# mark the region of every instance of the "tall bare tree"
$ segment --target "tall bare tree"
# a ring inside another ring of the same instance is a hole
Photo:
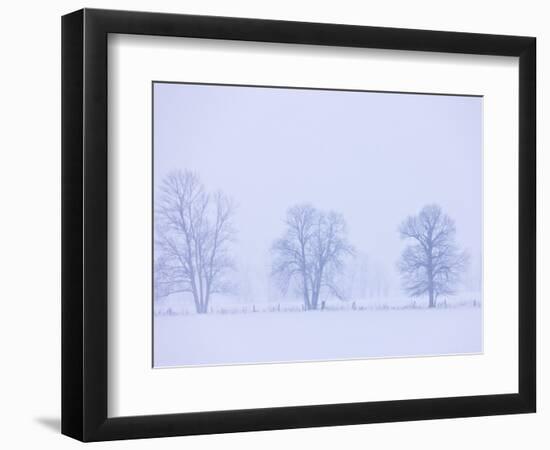
[[[403,221],[399,228],[400,237],[413,242],[405,248],[398,264],[398,269],[401,274],[404,288],[409,295],[414,296],[428,295],[429,307],[436,307],[437,297],[442,294],[452,294],[460,280],[460,276],[466,268],[469,259],[467,253],[459,250],[455,242],[456,229],[454,221],[447,215],[443,213],[441,208],[434,204],[425,206],[418,215],[409,217]]]
[[[337,282],[337,276],[343,269],[345,256],[353,253],[353,249],[347,241],[346,223],[341,215],[333,212],[323,213],[308,204],[292,206],[287,212],[285,233],[283,237],[275,241],[272,247],[274,258],[272,273],[278,280],[282,290],[286,292],[291,284],[297,286],[303,298],[305,310],[318,309],[320,296],[323,291],[341,298],[342,294]]]
[[[230,286],[226,279],[227,273],[233,266],[227,247],[234,237],[234,231],[231,221],[234,210],[232,202],[220,192],[210,194],[206,192],[197,174],[190,171],[178,171],[167,176],[162,182],[155,212],[156,223],[155,230],[155,261],[155,276],[158,272],[159,279],[155,281],[155,288],[164,293],[187,292],[192,293],[197,313],[207,313],[212,294],[228,291]]]

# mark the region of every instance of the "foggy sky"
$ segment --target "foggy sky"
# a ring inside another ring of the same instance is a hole
[[[286,210],[294,204],[307,202],[320,209],[341,212],[347,222],[350,242],[386,273],[393,287],[398,288],[400,282],[394,268],[405,243],[399,239],[397,228],[405,216],[416,213],[427,203],[438,203],[456,222],[458,243],[469,251],[471,259],[470,279],[480,280],[482,225],[482,98],[453,96],[238,87],[154,83],[154,182],[157,187],[164,176],[175,169],[190,169],[198,172],[208,192],[220,189],[235,200],[237,207],[234,223],[239,235],[234,248],[240,268],[264,277],[270,268],[269,247],[283,233]]]

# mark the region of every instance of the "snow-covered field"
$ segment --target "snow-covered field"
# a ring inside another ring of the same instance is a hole
[[[482,307],[463,307],[428,309],[377,309],[330,311],[286,312],[275,313],[261,312],[243,314],[169,315],[156,315],[154,321],[154,367],[264,363],[367,358],[475,353],[482,353]]]

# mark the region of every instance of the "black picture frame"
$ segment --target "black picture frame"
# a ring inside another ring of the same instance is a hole
[[[402,29],[220,17],[84,9],[62,17],[62,433],[83,441],[92,441],[356,424],[535,412],[536,406],[536,59],[536,38],[527,37]],[[508,56],[519,56],[519,292],[519,381],[518,392],[506,394],[287,407],[109,418],[107,414],[108,389],[107,324],[108,183],[107,178],[107,37],[109,33],[185,37],[316,45]]]

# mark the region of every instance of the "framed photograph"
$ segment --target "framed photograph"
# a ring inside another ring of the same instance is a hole
[[[536,412],[536,175],[535,38],[343,25],[84,9],[62,17],[62,174],[63,178],[62,433],[83,441],[93,441]]]

